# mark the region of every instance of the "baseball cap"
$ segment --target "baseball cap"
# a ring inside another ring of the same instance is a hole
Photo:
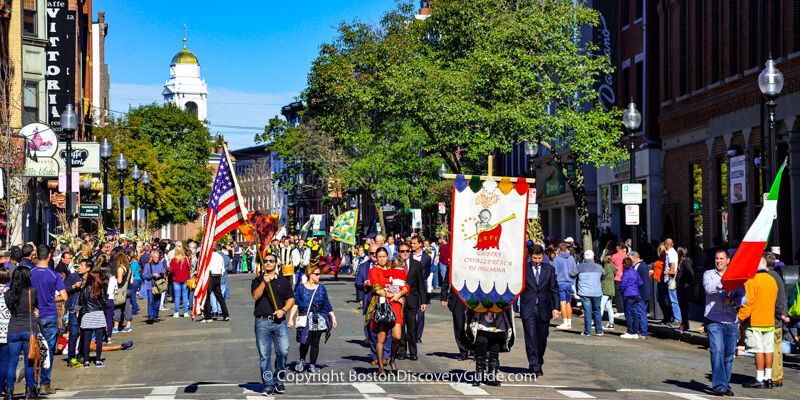
[[[586,250],[584,253],[584,258],[587,259],[593,259],[594,257],[594,252],[591,250]]]
[[[574,242],[574,239],[572,237],[568,237],[563,241],[566,242],[570,242],[570,243]]]

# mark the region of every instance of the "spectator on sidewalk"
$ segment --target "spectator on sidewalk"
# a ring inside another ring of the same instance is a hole
[[[623,242],[620,241],[616,243],[616,252],[612,256],[612,262],[615,266],[617,270],[615,277],[615,295],[614,302],[617,309],[615,317],[624,316],[624,301],[621,288],[621,280],[623,272],[623,267],[622,262],[627,256],[627,248]]]
[[[661,323],[664,324],[670,324],[673,318],[672,313],[672,308],[669,299],[668,291],[664,271],[666,259],[666,248],[663,242],[659,244],[657,249],[658,259],[654,264],[654,268],[653,279],[657,282],[655,290],[656,290],[656,299],[662,312],[663,316]]]
[[[58,321],[57,300],[67,301],[67,296],[61,275],[49,266],[51,252],[48,245],[39,245],[36,251],[39,260],[36,267],[31,270],[31,285],[38,290],[39,317],[48,346],[51,359],[57,343]],[[40,394],[53,394],[57,392],[51,388],[51,379],[52,363],[50,368],[42,368],[40,384],[41,385]]]
[[[677,286],[671,290],[669,284],[671,280],[676,279],[677,272],[680,261],[677,251],[674,247],[674,242],[669,238],[664,241],[666,252],[666,257],[664,267],[664,276],[669,300],[672,310],[672,321],[667,324],[673,327],[680,327],[682,324],[682,317],[680,305],[678,301]]]
[[[560,300],[560,307],[563,323],[555,328],[564,330],[571,329],[572,306],[571,306],[573,291],[572,289],[573,281],[569,274],[575,269],[576,265],[574,258],[569,254],[567,243],[560,243],[556,250],[557,254],[553,262],[553,267],[555,268]]]
[[[637,271],[633,269],[633,263],[631,258],[627,257],[622,260],[623,270],[623,275],[621,281],[621,290],[623,298],[627,332],[619,337],[626,339],[638,339],[639,325],[639,305],[641,298],[639,288],[642,284],[641,279]]]
[[[606,273],[604,277],[602,278],[601,283],[603,294],[602,298],[601,313],[606,309],[608,316],[608,323],[603,328],[609,330],[614,330],[614,312],[612,304],[612,300],[615,296],[615,284],[616,266],[613,264],[611,255],[606,255],[603,259],[603,267]]]
[[[709,341],[712,375],[712,388],[716,396],[734,396],[730,386],[731,373],[738,335],[737,312],[736,307],[743,302],[744,289],[740,287],[730,293],[726,292],[721,283],[721,279],[727,268],[730,261],[727,250],[719,249],[715,255],[715,268],[705,272],[703,276],[703,284],[706,295],[706,301],[704,315],[706,320],[705,328]]]
[[[37,289],[31,285],[31,270],[26,266],[20,264],[15,270],[12,276],[11,288],[4,294],[6,304],[11,314],[8,327],[7,345],[9,358],[8,366],[5,372],[6,376],[6,396],[13,395],[19,361],[22,359],[25,379],[25,399],[39,398],[36,392],[33,364],[28,362],[28,345],[32,327],[39,325],[38,313],[37,309],[39,305]],[[19,356],[22,351],[22,358]]]
[[[685,331],[690,331],[689,307],[688,302],[690,289],[694,279],[694,272],[691,258],[687,257],[687,249],[683,247],[678,247],[676,252],[678,260],[677,265],[677,272],[675,276],[676,284],[676,291],[678,303],[681,315],[681,323],[678,330]]]
[[[747,302],[739,309],[738,316],[740,323],[746,326],[745,335],[745,345],[747,351],[754,353],[757,373],[755,379],[743,384],[744,388],[762,388],[769,389],[773,388],[772,377],[775,326],[775,308],[778,292],[777,283],[767,272],[766,252],[762,257],[755,277],[744,283],[747,298]]]
[[[648,317],[649,301],[651,294],[651,282],[649,266],[642,260],[638,252],[632,250],[630,257],[633,264],[633,268],[637,271],[640,277],[641,281],[639,288],[640,300],[638,304],[639,307],[638,312],[639,321],[638,328],[638,333],[641,339],[649,339],[648,322]]]
[[[78,310],[76,306],[78,295],[82,289],[85,280],[89,273],[94,267],[94,262],[90,259],[85,259],[80,262],[77,272],[70,274],[65,283],[65,290],[68,295],[68,299],[65,304],[66,309],[69,310],[68,319],[68,330],[69,334],[67,350],[68,360],[68,367],[75,368],[82,366],[82,361],[78,360],[77,356],[79,352],[76,351],[77,344],[80,333],[79,316]],[[80,355],[84,355],[81,350]]]
[[[783,353],[782,348],[783,336],[783,327],[784,323],[789,323],[788,312],[787,298],[785,294],[785,284],[783,279],[779,273],[775,270],[776,264],[776,257],[772,252],[767,252],[763,255],[766,262],[767,273],[775,280],[778,288],[778,294],[776,299],[775,312],[775,327],[774,340],[773,363],[772,376],[773,386],[778,387],[783,386]]]
[[[594,253],[591,249],[584,252],[584,261],[569,273],[570,278],[576,279],[577,294],[581,299],[584,315],[584,331],[580,334],[583,336],[591,336],[591,327],[593,322],[595,327],[595,333],[599,336],[603,336],[601,302],[603,294],[601,281],[607,274],[604,268],[594,262]]]

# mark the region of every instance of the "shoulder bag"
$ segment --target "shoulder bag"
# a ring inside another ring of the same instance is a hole
[[[307,312],[305,316],[300,316],[298,315],[295,322],[295,327],[298,328],[304,328],[307,326],[308,316],[310,315],[315,295],[320,285],[318,284],[313,293],[309,305]]]
[[[114,306],[120,306],[125,304],[128,296],[128,292],[130,281],[129,283],[130,277],[130,271],[124,276],[124,284],[118,288],[114,295]]]
[[[29,287],[28,291],[29,309],[29,330],[30,328],[28,347],[28,360],[34,364],[34,372],[36,376],[38,376],[43,361],[40,344],[37,334],[32,331],[32,320],[33,314],[31,298],[31,292]]]
[[[164,273],[162,273],[160,277],[155,279],[153,282],[152,291],[153,295],[159,295],[167,291],[167,287],[168,283]],[[152,272],[152,263],[151,265],[151,274]]]
[[[787,313],[788,317],[793,319],[800,318],[800,285],[796,284],[796,288],[795,289],[797,293],[793,302],[793,304],[789,309]]]
[[[387,297],[387,300],[382,303],[379,302],[374,311],[373,318],[374,324],[379,325],[392,323],[396,321],[396,316],[391,306],[390,302]]]

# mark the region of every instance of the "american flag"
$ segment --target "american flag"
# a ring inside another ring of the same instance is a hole
[[[244,202],[233,170],[230,163],[227,147],[223,145],[223,151],[210,198],[203,238],[199,255],[200,262],[194,300],[193,317],[202,312],[206,300],[209,277],[208,265],[209,266],[214,243],[228,233],[246,222],[248,213]]]

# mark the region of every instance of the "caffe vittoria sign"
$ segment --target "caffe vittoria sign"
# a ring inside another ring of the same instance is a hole
[[[48,121],[53,130],[57,133],[61,133],[60,113],[65,109],[66,105],[74,102],[75,71],[76,59],[75,55],[76,43],[76,12],[68,10],[68,1],[47,1],[47,8],[48,23],[47,28],[49,45],[47,51],[47,77]]]

